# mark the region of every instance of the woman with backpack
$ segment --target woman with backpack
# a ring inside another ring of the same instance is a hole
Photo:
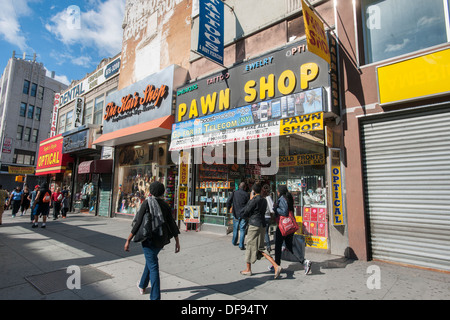
[[[51,194],[52,194],[48,187],[48,183],[44,182],[41,186],[39,191],[38,192],[33,206],[35,207],[35,213],[34,222],[32,226],[32,228],[37,228],[38,226],[38,220],[40,215],[42,215],[43,219],[43,224],[42,222],[41,228],[45,228],[46,226],[47,217],[49,213],[50,206],[51,200]]]

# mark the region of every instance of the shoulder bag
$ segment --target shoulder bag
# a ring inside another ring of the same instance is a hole
[[[149,213],[146,212],[143,217],[142,222],[137,232],[134,236],[133,241],[136,242],[142,242],[148,239],[151,239],[152,233],[151,220],[149,216]],[[132,226],[134,226],[136,222],[136,216],[132,222]]]
[[[279,216],[278,226],[281,233],[283,237],[287,236],[296,232],[299,228],[299,227],[294,216],[292,211],[289,211],[289,215],[287,216]]]

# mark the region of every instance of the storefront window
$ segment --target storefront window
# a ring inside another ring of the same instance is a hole
[[[431,0],[427,1],[415,0],[385,0],[381,1],[369,0],[362,0],[362,14],[366,59],[366,63],[370,63],[379,61],[447,42],[450,36],[448,33],[448,9],[447,0]]]
[[[286,185],[294,200],[294,213],[299,223],[304,227],[300,230],[305,236],[327,237],[328,230],[327,217],[327,203],[326,172],[325,168],[326,161],[324,141],[324,131],[314,131],[279,137],[279,148],[278,173],[269,176],[261,174],[262,163],[250,164],[249,155],[255,151],[249,150],[248,141],[246,141],[245,154],[245,164],[237,164],[237,159],[235,158],[234,164],[215,164],[209,165],[205,163],[196,166],[195,205],[200,206],[202,223],[221,225],[225,226],[231,224],[232,217],[226,208],[226,203],[233,191],[238,189],[240,182],[246,182],[250,191],[253,183],[269,184],[272,200],[277,201],[277,185]],[[268,154],[272,152],[269,147]]]
[[[166,201],[173,206],[173,200],[174,182],[176,174],[175,166],[168,165],[168,161],[170,157],[168,153],[168,141],[165,139],[158,139],[116,148],[116,158],[118,163],[115,172],[116,173],[114,190],[116,190],[113,209],[116,214],[135,215],[138,211],[142,202],[150,195],[150,184],[154,181],[159,181],[166,186]]]

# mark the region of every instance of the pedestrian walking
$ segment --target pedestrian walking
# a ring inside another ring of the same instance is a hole
[[[265,198],[261,196],[261,192],[262,188],[260,183],[255,183],[252,188],[252,193],[249,201],[244,210],[243,217],[248,218],[248,223],[247,242],[245,258],[246,262],[246,269],[240,272],[243,275],[252,275],[251,266],[254,263],[264,257],[271,263],[275,271],[275,279],[279,277],[281,271],[281,267],[274,260],[266,250],[264,240],[266,227],[265,216],[267,206],[267,202]]]
[[[140,293],[143,295],[150,282],[151,286],[150,300],[161,300],[158,254],[163,247],[169,243],[171,238],[175,238],[175,253],[180,252],[180,245],[178,236],[180,232],[173,218],[170,207],[164,200],[160,198],[165,193],[165,188],[163,184],[157,181],[150,184],[150,196],[144,200],[135,218],[132,229],[125,243],[124,250],[129,251],[130,242],[143,227],[146,235],[144,239],[135,239],[135,241],[141,240],[143,250],[146,264],[138,286]]]
[[[238,190],[234,191],[227,201],[226,207],[229,212],[231,211],[233,215],[233,231],[232,244],[236,246],[239,238],[239,247],[241,250],[245,250],[245,246],[244,244],[246,231],[247,227],[247,223],[246,219],[242,217],[244,209],[250,198],[247,189],[247,185],[245,182],[241,182],[239,186]]]
[[[27,213],[27,211],[30,207],[30,200],[28,199],[30,194],[29,190],[27,186],[24,186],[22,195],[21,199],[21,203],[20,207],[21,215],[22,216]]]
[[[277,226],[275,236],[275,261],[279,266],[281,262],[282,249],[283,241],[287,249],[292,253],[294,253],[293,244],[294,234],[290,234],[286,236],[283,236],[278,226],[278,220],[280,215],[285,217],[289,216],[289,212],[294,212],[294,203],[292,195],[288,191],[286,185],[279,185],[277,190],[278,198],[277,202],[274,206],[274,211],[277,218]],[[311,266],[311,262],[305,259],[304,261],[299,261],[304,264],[305,274],[307,274],[310,270]],[[273,269],[272,267],[269,268]]]
[[[0,185],[0,225],[2,225],[2,219],[3,213],[5,209],[7,200],[9,197],[9,195],[7,191],[3,189],[1,183]]]
[[[34,220],[34,216],[36,208],[34,205],[36,197],[37,194],[40,188],[39,184],[34,187],[34,189],[30,194],[28,198],[29,198],[31,211],[30,218],[30,219],[33,224]]]
[[[69,211],[69,196],[68,192],[63,192],[63,197],[64,197],[62,201],[62,218],[65,219],[68,211]]]
[[[61,210],[61,204],[63,197],[62,193],[61,192],[61,188],[59,187],[57,187],[55,192],[52,193],[52,198],[53,216],[53,220],[57,220]]]
[[[10,201],[9,201],[12,206],[12,216],[14,219],[16,215],[20,208],[22,198],[23,190],[22,192],[20,186],[17,186],[12,192],[10,197]]]
[[[266,229],[265,236],[265,242],[267,250],[270,254],[271,250],[270,237],[269,230],[270,232],[270,226],[273,220],[274,215],[273,208],[274,203],[271,196],[270,191],[270,186],[267,184],[263,185],[262,196],[266,199],[267,203],[267,208],[265,214]]]
[[[38,220],[40,215],[42,215],[43,221],[41,228],[46,228],[46,224],[47,218],[49,214],[51,200],[51,196],[52,192],[48,188],[48,183],[44,182],[40,187],[35,200],[34,204],[35,208],[34,217],[34,222],[32,228],[38,228]]]

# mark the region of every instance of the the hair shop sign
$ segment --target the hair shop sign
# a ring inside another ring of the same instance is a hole
[[[182,69],[173,65],[157,73],[151,75],[107,97],[105,112],[103,116],[103,134],[140,124],[149,121],[170,115],[172,114],[172,101],[175,73]]]

